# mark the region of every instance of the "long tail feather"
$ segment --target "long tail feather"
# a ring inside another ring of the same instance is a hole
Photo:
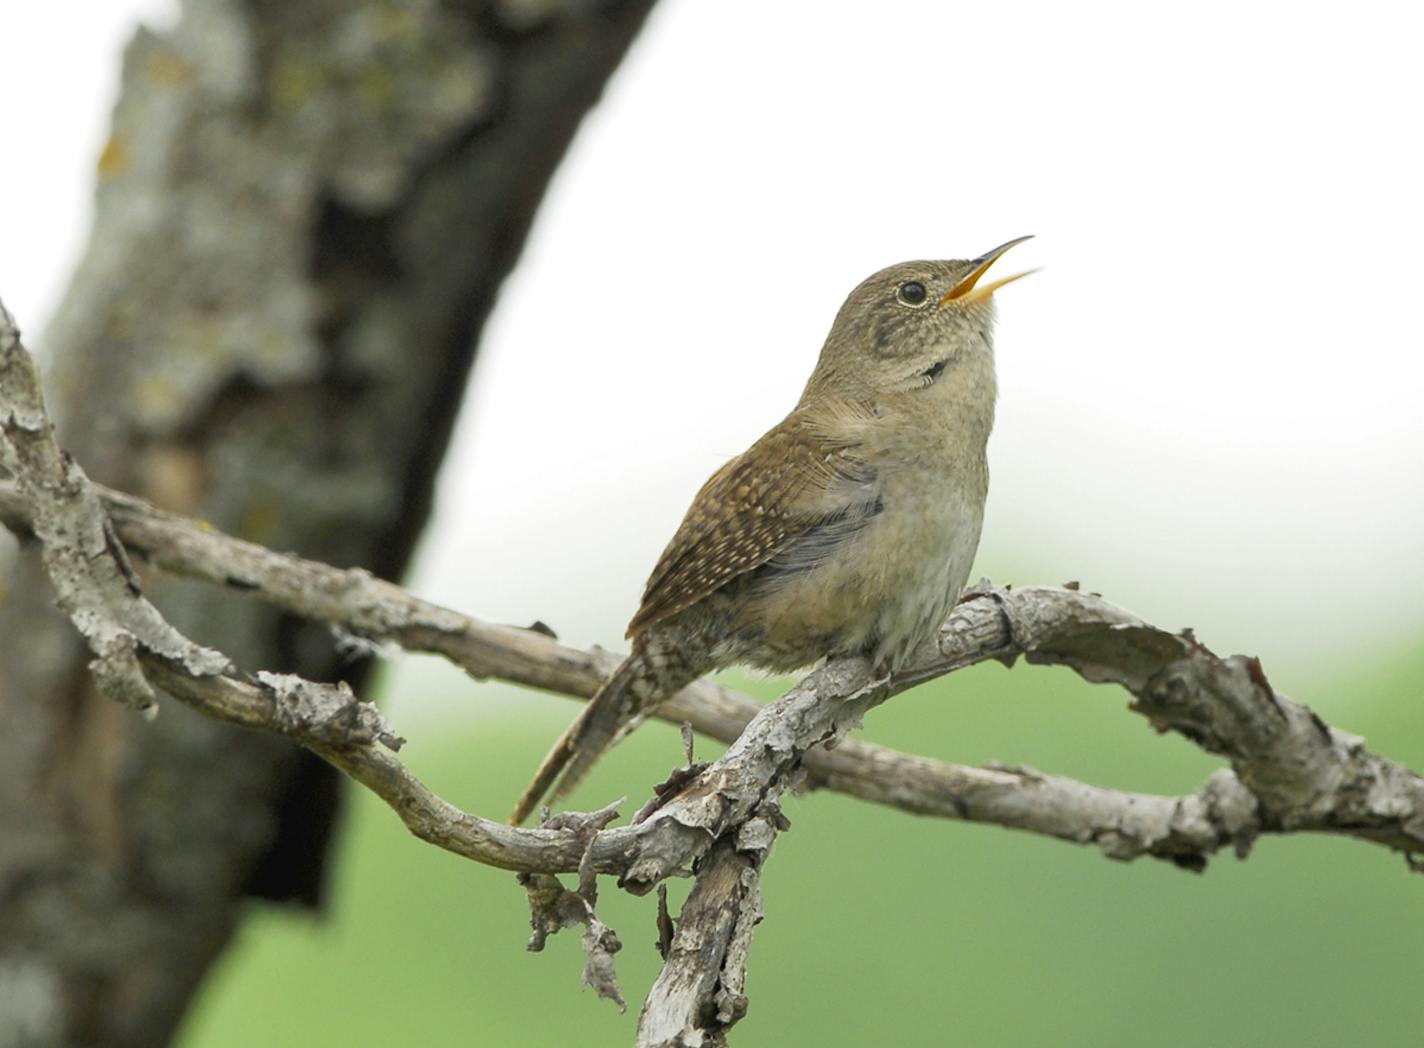
[[[515,825],[522,823],[554,786],[554,798],[564,797],[579,784],[605,750],[639,717],[695,677],[675,668],[666,661],[647,658],[636,650],[619,667],[592,698],[586,707],[550,749],[516,806],[510,820]]]

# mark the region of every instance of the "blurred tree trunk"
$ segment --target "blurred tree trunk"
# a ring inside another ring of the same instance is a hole
[[[165,37],[141,30],[128,48],[111,137],[99,163],[98,212],[89,247],[47,340],[48,389],[61,440],[94,478],[277,548],[399,577],[429,509],[432,485],[474,356],[476,340],[558,159],[645,17],[650,0],[188,0],[180,26]],[[75,630],[57,613],[34,551],[24,544],[0,590],[0,1044],[158,1045],[168,1041],[251,895],[317,905],[338,798],[326,767],[279,739],[237,732],[168,703],[150,724],[94,694]],[[179,628],[255,667],[361,682],[367,666],[343,660],[327,633],[218,591],[148,576],[146,588]]]

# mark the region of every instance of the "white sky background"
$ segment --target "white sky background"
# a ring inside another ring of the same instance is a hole
[[[1000,412],[990,452],[994,477],[978,572],[1003,581],[1056,583],[1072,578],[1165,625],[1192,625],[1211,646],[1308,667],[1336,652],[1397,646],[1424,629],[1424,343],[1418,316],[1424,277],[1420,14],[1404,3],[1272,4],[662,2],[557,176],[528,248],[486,334],[467,416],[444,472],[437,515],[412,582],[420,593],[494,621],[549,621],[567,641],[617,644],[651,566],[704,477],[779,419],[794,403],[842,297],[869,271],[908,257],[968,257],[1024,232],[1038,235],[999,265],[1046,270],[999,293]],[[33,4],[1,16],[0,104],[7,131],[0,294],[31,332],[47,321],[88,228],[92,176],[116,85],[118,53],[136,18],[168,18],[169,2]]]

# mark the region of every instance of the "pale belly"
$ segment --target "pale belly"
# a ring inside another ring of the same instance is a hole
[[[790,669],[810,663],[825,654],[866,652],[879,663],[897,666],[942,623],[966,583],[976,551],[982,523],[983,494],[948,482],[942,476],[927,483],[908,482],[884,492],[885,508],[813,569],[768,581],[744,607],[739,624],[750,629],[744,635],[752,643],[741,658],[771,669]]]

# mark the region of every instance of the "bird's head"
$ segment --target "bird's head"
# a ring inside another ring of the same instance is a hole
[[[942,383],[978,382],[987,364],[992,387],[992,330],[994,319],[993,292],[1029,273],[1020,273],[993,280],[983,279],[992,265],[1007,251],[1031,237],[1019,237],[971,260],[910,261],[893,265],[870,276],[852,291],[837,315],[806,393],[822,392],[857,399],[916,393]]]

